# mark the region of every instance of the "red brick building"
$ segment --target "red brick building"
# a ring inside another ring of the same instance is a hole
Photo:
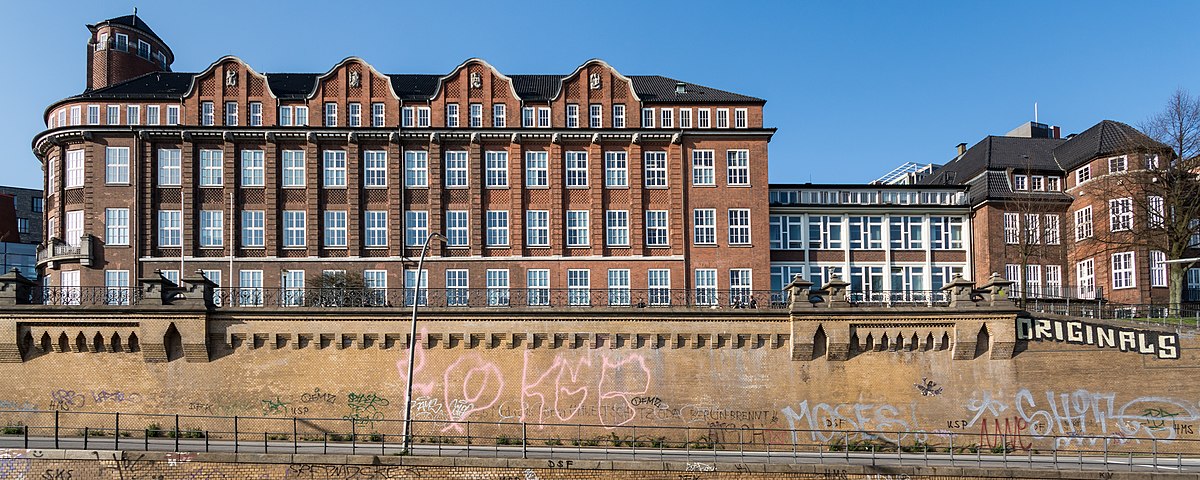
[[[480,59],[469,59],[444,75],[384,74],[354,56],[319,74],[263,74],[235,57],[223,57],[198,74],[170,71],[174,57],[165,42],[137,17],[128,15],[89,26],[87,90],[46,108],[46,129],[32,143],[45,171],[47,243],[38,258],[46,285],[123,288],[159,270],[172,279],[200,270],[220,285],[239,289],[230,301],[252,303],[280,289],[280,302],[293,302],[314,277],[330,270],[364,275],[368,288],[397,290],[416,281],[416,264],[426,237],[437,231],[447,240],[432,242],[426,265],[429,294],[447,303],[618,304],[733,301],[726,291],[742,293],[769,288],[767,145],[775,130],[763,126],[763,100],[655,75],[624,75],[603,61],[590,60],[565,75],[507,75]]]

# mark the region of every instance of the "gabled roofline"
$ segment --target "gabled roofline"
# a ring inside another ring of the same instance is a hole
[[[194,93],[198,79],[215,71],[215,68],[220,64],[230,60],[236,61],[244,67],[250,73],[262,79],[265,84],[266,90],[272,98],[278,98],[270,88],[266,75],[260,73],[255,70],[247,63],[238,57],[233,55],[226,55],[217,60],[204,70],[198,73],[193,75],[192,80],[187,90],[182,94],[181,98],[185,99],[189,97]]]
[[[369,63],[360,57],[356,56],[349,56],[340,61],[336,64],[327,72],[316,77],[311,92],[304,98],[309,99],[315,98],[317,92],[320,88],[322,81],[331,76],[341,67],[352,61],[356,61],[368,67],[372,73],[388,79],[387,84],[390,92],[394,99],[401,100],[394,88],[389,75],[383,74]]]
[[[494,75],[499,77],[507,81],[510,88],[510,92],[514,98],[523,102],[524,98],[520,97],[515,89],[515,85],[511,77],[503,74],[491,64],[481,58],[476,57],[472,57],[461,63],[446,75],[439,78],[435,90],[428,100],[431,101],[436,98],[442,91],[444,83],[456,75],[469,64],[473,62],[478,62],[490,69]]]
[[[592,58],[582,64],[578,67],[569,75],[560,78],[558,89],[554,96],[550,98],[550,101],[556,101],[561,97],[564,91],[564,86],[566,81],[578,75],[586,67],[593,64],[598,64],[607,68],[620,79],[626,82],[633,97],[637,102],[641,103],[642,99],[638,95],[632,83],[631,79],[620,73],[619,71],[603,60],[598,58]]]

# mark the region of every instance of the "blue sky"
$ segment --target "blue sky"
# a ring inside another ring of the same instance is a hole
[[[1178,86],[1200,94],[1200,55],[1192,21],[1200,16],[1200,2],[1051,2],[730,2],[706,1],[532,2],[468,1],[446,2],[242,2],[27,2],[6,5],[8,22],[0,34],[7,70],[0,78],[4,115],[0,115],[0,163],[7,172],[0,184],[40,187],[40,171],[28,145],[42,126],[41,113],[49,103],[84,89],[86,24],[129,13],[134,8],[176,52],[175,71],[199,71],[223,55],[235,54],[263,72],[324,72],[346,56],[357,55],[388,73],[445,73],[469,57],[481,57],[507,73],[568,73],[591,57],[603,58],[625,74],[657,74],[767,99],[766,124],[780,129],[770,144],[770,179],[776,183],[863,183],[906,161],[945,162],[960,141],[972,144],[989,134],[1002,134],[1033,117],[1033,103],[1038,101],[1041,121],[1062,126],[1063,133],[1078,132],[1105,118],[1136,124],[1160,108]]]

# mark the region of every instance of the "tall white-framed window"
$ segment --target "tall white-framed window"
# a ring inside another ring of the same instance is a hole
[[[415,126],[415,108],[410,106],[406,106],[401,109],[401,126],[406,128],[410,128]]]
[[[158,149],[158,186],[181,186],[181,149]]]
[[[223,224],[224,216],[224,212],[220,210],[202,210],[200,213],[200,246],[203,248],[215,248],[223,246],[224,232]]]
[[[487,302],[488,306],[505,306],[509,305],[509,271],[506,269],[487,269],[485,275]]]
[[[697,305],[715,305],[718,303],[717,280],[717,269],[697,269],[694,271],[695,283],[695,297]]]
[[[608,306],[627,306],[631,305],[630,273],[629,269],[610,269],[607,271],[608,289]]]
[[[468,152],[464,151],[447,151],[444,153],[445,159],[445,186],[451,188],[468,186]]]
[[[289,106],[280,106],[278,115],[277,122],[279,126],[291,126],[293,122],[292,117],[293,108]]]
[[[647,274],[647,285],[648,289],[647,294],[648,304],[651,306],[667,306],[671,304],[671,297],[670,290],[671,286],[669,269],[648,269]]]
[[[446,289],[446,300],[448,306],[467,306],[469,303],[469,277],[468,270],[462,269],[450,269],[445,271]]]
[[[1149,228],[1162,228],[1165,223],[1165,216],[1164,199],[1160,196],[1152,196],[1154,195],[1148,197],[1147,218]]]
[[[201,125],[206,126],[211,126],[215,124],[215,106],[213,102],[209,101],[201,101]]]
[[[1062,267],[1059,265],[1045,265],[1045,296],[1052,298],[1061,298],[1065,297],[1065,292],[1063,291],[1062,274],[1061,275]]]
[[[627,153],[623,151],[604,151],[605,165],[605,186],[610,188],[617,187],[619,188],[628,187],[628,168]]]
[[[430,107],[417,107],[417,128],[425,128],[430,127],[431,123],[431,111]]]
[[[547,128],[551,127],[551,109],[548,107],[540,107],[537,109],[538,119],[538,128]]]
[[[158,245],[160,248],[167,247],[181,247],[182,243],[181,230],[181,212],[178,210],[159,210],[158,215]]]
[[[302,248],[307,245],[306,238],[306,211],[300,210],[285,210],[283,213],[283,222],[284,226],[283,235],[283,248]]]
[[[379,248],[388,246],[388,211],[365,211],[365,229],[364,246],[367,248]]]
[[[1091,206],[1086,206],[1074,212],[1075,226],[1075,240],[1077,241],[1093,237],[1092,211]]]
[[[223,185],[223,151],[215,149],[202,149],[200,152],[200,187],[217,187]]]
[[[1078,297],[1082,299],[1091,299],[1096,298],[1096,287],[1094,273],[1094,261],[1091,257],[1076,263],[1076,277],[1077,281]]]
[[[711,110],[706,108],[697,109],[697,128],[711,128],[710,115]]]
[[[680,108],[679,111],[679,128],[692,128],[692,110],[689,108]]]
[[[642,115],[641,128],[655,128],[655,112],[654,108],[642,108]]]
[[[262,113],[262,102],[249,102],[248,107],[249,114],[248,117],[248,124],[251,126],[262,126],[263,122]]]
[[[715,186],[715,156],[713,150],[693,150],[692,155],[693,186]]]
[[[83,210],[71,210],[66,212],[65,236],[64,240],[71,246],[80,246],[81,240],[84,230],[84,214]]]
[[[568,304],[572,306],[583,306],[590,305],[590,270],[586,269],[568,269],[567,274],[568,300]]]
[[[241,244],[243,248],[262,248],[265,244],[265,212],[261,210],[243,210],[241,216]]]
[[[612,107],[613,111],[613,115],[612,128],[625,128],[625,104],[615,104]]]
[[[1041,265],[1027,264],[1025,274],[1025,291],[1028,297],[1036,298],[1041,297],[1042,292],[1041,289],[1042,283],[1041,285],[1042,270]]]
[[[1135,269],[1134,252],[1120,252],[1112,255],[1111,271],[1112,279],[1112,287],[1114,290],[1128,288],[1133,288],[1135,285]]]
[[[67,125],[67,114],[66,109],[59,109],[53,117],[51,127],[62,127]]]
[[[662,188],[668,186],[667,173],[667,156],[666,152],[660,151],[648,151],[644,153],[644,164],[645,186],[652,188]]]
[[[469,245],[469,221],[468,212],[464,210],[451,210],[446,212],[446,233],[447,239],[446,243],[448,247],[464,247]]]
[[[742,149],[732,150],[727,150],[727,184],[731,186],[750,186],[750,181],[749,150]]]
[[[100,110],[99,105],[89,105],[87,108],[87,123],[90,125],[98,125],[100,122]]]
[[[81,123],[82,111],[82,106],[71,106],[70,109],[70,114],[69,119],[70,125],[78,125]]]
[[[283,170],[282,187],[306,187],[305,168],[305,152],[302,150],[283,150],[282,155],[282,168]]]
[[[447,103],[445,107],[446,115],[445,123],[447,128],[455,128],[459,126],[459,105],[455,103]]]
[[[241,182],[243,187],[261,187],[265,185],[264,172],[264,150],[242,150],[241,155]]]
[[[294,109],[293,124],[296,126],[308,126],[309,122],[309,108],[306,106],[295,106]]]
[[[166,125],[174,126],[180,124],[180,107],[176,105],[167,105]]]
[[[149,125],[159,125],[161,120],[160,105],[148,105],[146,108],[146,123]]]
[[[508,188],[508,151],[487,151],[485,154],[485,177],[486,187],[499,188]]]
[[[342,248],[347,247],[348,242],[347,237],[348,223],[347,216],[347,212],[343,210],[326,210],[324,213],[323,243],[325,247],[334,248]]]
[[[1007,212],[1003,214],[1004,237],[1005,243],[1013,245],[1018,244],[1020,240],[1020,213]]]
[[[386,305],[386,295],[388,283],[387,280],[387,270],[375,270],[369,269],[363,271],[364,286],[368,295],[367,301],[370,305],[379,306]]]
[[[602,104],[589,104],[589,128],[602,128]]]
[[[716,110],[716,128],[729,128],[729,110],[724,108]]]
[[[143,40],[139,39],[137,42],[137,52],[138,56],[148,60],[151,58],[151,48],[149,44]]]
[[[1013,175],[1013,189],[1017,191],[1024,191],[1028,190],[1028,177],[1025,175],[1021,175]]]
[[[126,110],[126,118],[127,124],[132,125],[137,125],[141,123],[140,106],[138,105],[128,105]]]
[[[735,307],[749,307],[753,301],[752,276],[752,269],[744,268],[735,268],[729,270],[729,292],[730,300]]]
[[[579,128],[579,104],[568,104],[566,107],[566,128]]]
[[[535,107],[523,107],[521,111],[522,123],[522,127],[527,128],[534,128],[536,120],[535,119],[536,111]]]
[[[544,187],[548,187],[548,153],[543,151],[525,151],[526,175],[526,187],[539,188]]]
[[[360,127],[362,124],[362,120],[361,103],[348,103],[348,127]]]
[[[106,110],[106,125],[120,125],[120,105],[107,105]]]
[[[673,110],[670,108],[661,108],[660,111],[660,128],[673,128]]]
[[[1047,245],[1057,245],[1061,244],[1060,217],[1058,214],[1046,214],[1044,217],[1044,237]]]
[[[1131,198],[1109,199],[1110,230],[1111,232],[1131,230],[1133,223],[1133,211]]]
[[[739,245],[750,244],[751,240],[750,215],[750,209],[729,209],[728,214],[729,224],[729,232],[728,241],[730,245]]]
[[[568,188],[573,187],[586,187],[588,184],[588,163],[587,152],[583,151],[570,151],[565,152],[566,174],[566,185]]]
[[[567,247],[586,247],[590,244],[589,223],[589,211],[585,210],[570,210],[566,212],[567,220]]]
[[[64,183],[64,188],[74,188],[83,187],[84,179],[85,157],[84,150],[68,150],[66,157],[66,179]]]
[[[483,105],[479,103],[471,103],[469,106],[469,128],[481,128],[483,125]]]
[[[1127,156],[1121,156],[1113,157],[1108,160],[1109,169],[1109,173],[1117,173],[1126,171],[1128,167],[1127,162]]]
[[[489,247],[505,247],[509,246],[509,212],[500,210],[489,210],[485,212],[486,226],[486,241],[485,245]]]
[[[1040,216],[1035,213],[1031,214],[1025,214],[1025,243],[1029,245],[1036,245],[1041,243],[1042,232],[1040,222]]]
[[[405,211],[405,245],[411,247],[422,247],[428,236],[428,211]]]
[[[237,303],[238,306],[263,306],[263,272],[260,270],[239,270],[239,285]]]
[[[129,245],[129,208],[109,208],[105,210],[105,244],[109,246],[124,245]]]
[[[131,294],[129,276],[129,270],[105,270],[105,305],[129,305]]]
[[[326,102],[323,107],[323,125],[327,127],[336,127],[338,124],[337,103],[331,102]]]
[[[645,242],[647,247],[665,247],[669,245],[669,233],[668,210],[649,210],[645,212],[646,216],[646,235]]]
[[[387,187],[387,152],[384,150],[367,150],[363,152],[364,164],[364,187]]]
[[[305,270],[283,270],[281,273],[281,283],[282,291],[281,306],[304,306]]]
[[[548,211],[542,210],[530,210],[526,212],[525,222],[526,226],[526,236],[525,241],[527,246],[532,247],[545,247],[549,246],[549,232]]]
[[[716,238],[715,234],[716,228],[715,213],[716,209],[698,208],[693,210],[693,228],[694,232],[693,239],[693,243],[699,245],[712,245],[716,244]]]
[[[322,185],[326,188],[345,188],[347,185],[347,169],[346,151],[342,150],[325,150],[323,153],[323,178]]]
[[[1149,252],[1151,266],[1150,273],[1150,279],[1151,287],[1168,287],[1168,271],[1166,261],[1166,256],[1164,252],[1155,250]]]
[[[734,112],[734,128],[742,129],[748,128],[748,110],[745,108],[737,108]]]
[[[237,126],[239,122],[238,119],[238,106],[237,102],[231,101],[227,101],[224,105],[224,124],[227,126]]]
[[[106,160],[105,179],[107,184],[130,184],[129,172],[130,164],[129,151],[129,147],[106,147],[105,151],[106,155]]]
[[[1052,176],[1046,177],[1046,190],[1053,192],[1061,191],[1061,181],[1060,177]]]
[[[629,246],[629,212],[626,210],[608,210],[605,212],[606,234],[606,244],[609,246],[616,246],[620,247]]]
[[[506,128],[506,104],[502,103],[495,103],[493,106],[493,120],[492,125],[496,128]]]
[[[1032,191],[1045,191],[1045,177],[1040,175],[1030,176],[1030,187]]]
[[[405,150],[405,188],[428,188],[428,152],[421,150]],[[453,153],[458,152],[447,152],[447,158]],[[448,171],[448,182],[451,174]]]
[[[385,104],[380,102],[371,103],[371,115],[372,121],[371,123],[373,127],[384,127],[386,122],[385,111]]]

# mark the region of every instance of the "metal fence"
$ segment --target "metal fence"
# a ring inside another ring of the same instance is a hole
[[[413,419],[413,454],[426,455],[580,458],[636,458],[640,455],[683,458],[737,458],[779,463],[798,462],[845,463],[853,459],[882,458],[902,464],[927,464],[930,460],[997,465],[1001,462],[1069,463],[1107,470],[1142,467],[1198,470],[1200,466],[1191,456],[1200,454],[1200,440],[1176,438],[1170,425],[1144,430],[1161,436],[1135,436],[1113,431],[1111,435],[1089,435],[1082,433],[1050,434],[1041,436],[1003,431],[946,432],[864,431],[760,428],[728,426],[610,426],[595,424],[551,424],[527,422],[491,422]],[[0,411],[0,447],[20,448],[109,449],[191,452],[404,454],[403,421],[385,420],[369,401],[363,401],[352,415],[340,418],[208,416],[60,411]]]

